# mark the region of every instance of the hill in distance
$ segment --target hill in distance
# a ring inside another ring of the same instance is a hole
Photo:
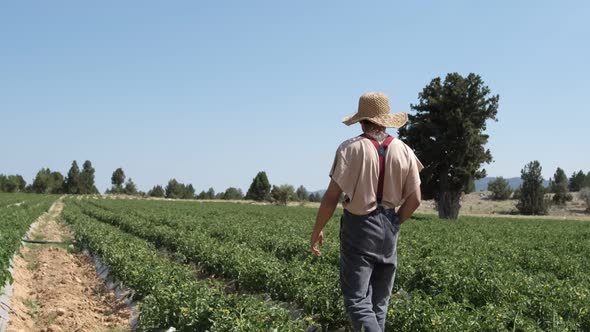
[[[475,181],[475,191],[477,192],[482,191],[486,191],[488,186],[488,183],[496,179],[496,177],[485,177],[485,178],[478,180]],[[519,177],[513,177],[511,178],[505,178],[508,182],[512,190],[514,190],[518,188],[522,183],[522,179]],[[546,188],[549,184],[549,181],[544,179],[543,184]]]

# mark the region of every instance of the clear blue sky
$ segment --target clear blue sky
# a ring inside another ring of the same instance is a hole
[[[494,163],[485,167],[491,176],[518,177],[524,164],[537,158],[542,164],[544,176],[549,178],[559,165],[569,175],[576,169],[590,170],[588,141],[590,74],[590,3],[586,1],[417,1],[406,2],[278,1],[102,1],[93,3],[77,1],[13,1],[0,3],[0,173],[20,173],[30,182],[39,167],[46,167],[66,173],[72,160],[91,159],[96,169],[96,181],[101,192],[110,185],[110,174],[119,166],[144,190],[173,178],[193,184],[198,191],[212,187],[218,192],[232,185],[246,190],[257,171],[266,170],[273,184],[291,183],[315,190],[326,187],[334,151],[341,141],[360,132],[358,128],[341,125],[340,118],[355,112],[359,95],[368,91],[382,91],[390,96],[393,111],[408,111],[421,89],[433,78],[451,72],[480,74],[493,92],[500,94],[499,122],[487,126]]]

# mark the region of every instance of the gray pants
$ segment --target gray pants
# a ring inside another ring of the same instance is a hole
[[[390,296],[394,281],[397,262],[397,242],[400,225],[399,217],[393,209],[386,209],[379,207],[377,210],[367,215],[358,216],[345,211],[341,219],[340,281],[343,294],[345,307],[350,317],[355,331],[376,332],[385,331],[385,321]]]

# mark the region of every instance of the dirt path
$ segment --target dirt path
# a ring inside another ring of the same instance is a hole
[[[107,291],[104,285],[96,275],[96,271],[91,259],[86,255],[75,252],[74,247],[70,245],[45,245],[33,244],[23,247],[14,260],[14,291],[11,301],[12,312],[7,332],[41,331],[45,332],[66,331],[89,331],[93,332],[110,331],[127,331],[130,312],[124,303],[116,298],[112,292]],[[72,235],[66,226],[57,221],[63,207],[63,202],[59,199],[36,223],[30,235],[31,239],[64,242],[72,242]]]

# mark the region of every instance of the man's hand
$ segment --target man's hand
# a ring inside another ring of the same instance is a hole
[[[312,251],[317,257],[321,255],[318,245],[318,241],[320,246],[324,244],[324,240],[323,229],[332,216],[337,205],[342,191],[338,185],[334,180],[331,180],[327,190],[320,205],[316,218],[316,222],[313,229],[310,243]]]
[[[310,243],[311,245],[311,249],[314,254],[319,257],[321,254],[318,245],[322,247],[325,242],[323,232],[322,230],[318,233],[314,231],[312,234]]]

